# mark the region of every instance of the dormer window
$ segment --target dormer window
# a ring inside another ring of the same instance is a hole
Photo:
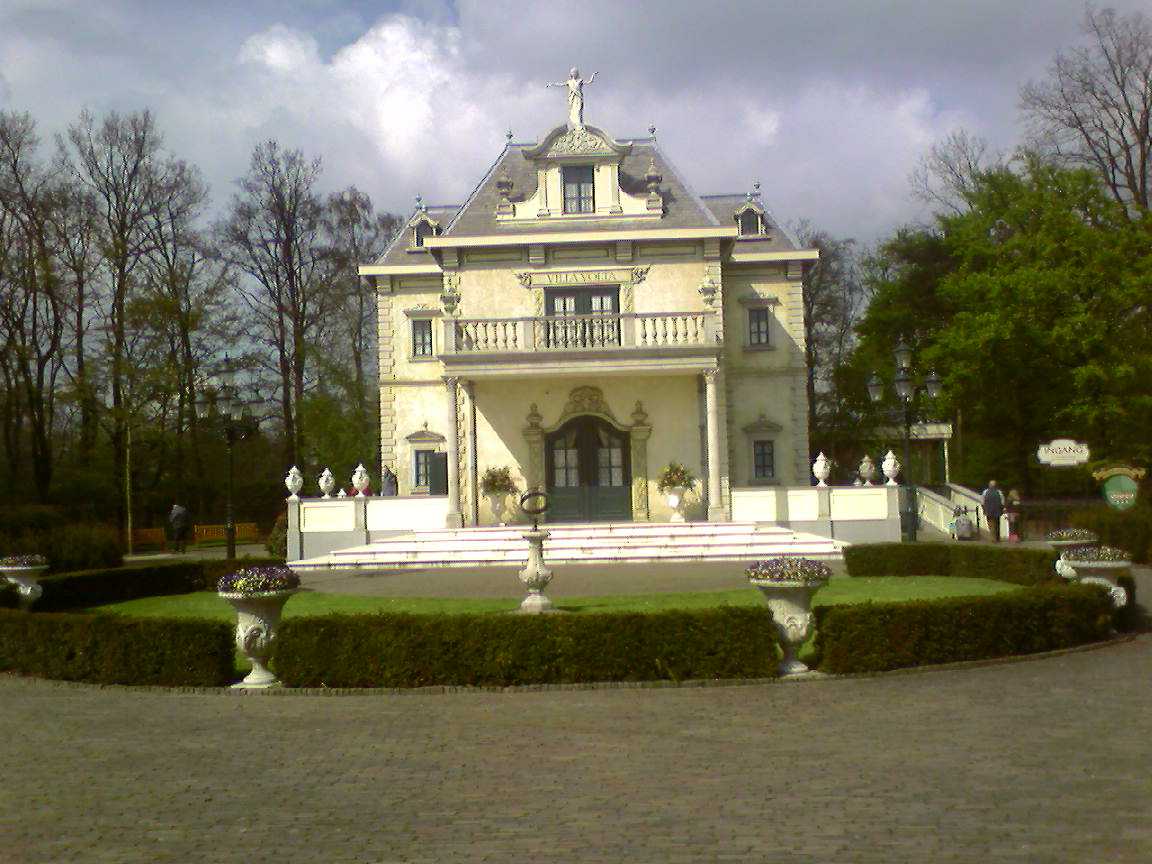
[[[760,221],[760,217],[758,213],[753,210],[749,209],[739,215],[739,232],[741,236],[753,236],[761,234]]]
[[[564,200],[563,213],[595,213],[594,186],[594,166],[569,166],[562,169],[564,186]]]
[[[414,227],[414,246],[419,247],[423,247],[426,237],[432,234],[432,226],[427,222],[421,221]]]

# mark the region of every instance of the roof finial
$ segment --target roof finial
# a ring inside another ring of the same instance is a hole
[[[655,125],[649,125],[648,130],[650,135],[655,141],[657,129]]]
[[[760,197],[760,190],[761,184],[758,179],[753,182],[753,195],[756,199]]]
[[[512,129],[510,125],[505,134],[506,141],[509,143],[513,140],[514,134]]]
[[[419,211],[426,211],[427,207],[424,203],[421,195],[418,194],[415,196],[416,208]]]

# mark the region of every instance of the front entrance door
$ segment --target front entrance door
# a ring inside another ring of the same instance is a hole
[[[562,522],[603,521],[630,521],[632,517],[630,488],[631,476],[629,434],[618,431],[604,421],[589,415],[573,419],[547,437],[546,446],[548,489],[550,497],[549,521]]]

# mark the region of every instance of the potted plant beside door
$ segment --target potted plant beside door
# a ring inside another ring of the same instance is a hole
[[[696,479],[691,470],[678,462],[671,462],[661,472],[658,479],[658,490],[666,496],[668,505],[672,509],[671,522],[685,522],[687,505],[686,498],[687,492],[695,487]]]
[[[507,509],[507,496],[516,494],[519,490],[512,477],[510,467],[488,467],[482,477],[480,483],[481,492],[488,498],[494,519],[500,526],[505,526],[504,515]]]

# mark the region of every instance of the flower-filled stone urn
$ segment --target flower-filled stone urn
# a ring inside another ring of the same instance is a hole
[[[886,485],[893,486],[898,485],[895,478],[899,475],[902,466],[901,465],[893,452],[890,449],[886,454],[881,466],[882,471],[887,480]]]
[[[831,468],[831,462],[821,451],[812,464],[812,472],[817,480],[817,487],[827,487],[826,479],[830,476]]]
[[[21,610],[28,611],[43,594],[43,588],[38,584],[38,580],[48,568],[47,558],[38,554],[24,554],[0,558],[0,576],[16,586]]]
[[[288,501],[299,501],[299,493],[302,489],[304,485],[304,478],[297,466],[292,466],[285,478],[285,485],[290,494]]]
[[[370,476],[361,462],[354,471],[351,477],[352,486],[356,489],[357,493],[356,497],[366,497],[366,491],[370,485]]]
[[[507,496],[516,494],[519,490],[513,478],[509,467],[488,467],[480,479],[480,491],[488,498],[494,521],[501,526],[505,526],[505,515],[507,511]]]
[[[759,590],[770,608],[783,653],[778,669],[780,676],[788,676],[808,672],[809,668],[797,658],[798,650],[813,632],[812,596],[827,583],[831,575],[830,567],[822,562],[803,558],[780,557],[757,562],[745,570],[750,584]]]
[[[329,469],[325,467],[318,479],[318,485],[322,493],[322,497],[327,499],[333,497],[332,493],[336,486],[335,478]]]
[[[687,493],[694,488],[696,479],[691,470],[678,462],[671,462],[663,470],[658,479],[658,491],[666,495],[668,505],[672,511],[669,522],[687,522]]]
[[[1045,539],[1052,548],[1061,552],[1065,550],[1081,546],[1096,546],[1099,542],[1099,536],[1093,531],[1082,528],[1066,528],[1052,531],[1045,535]]]
[[[252,663],[252,670],[247,677],[232,687],[240,689],[260,689],[278,685],[278,681],[267,665],[269,660],[283,608],[288,599],[299,590],[300,579],[292,570],[283,565],[244,567],[223,577],[218,584],[218,595],[230,603],[237,612],[236,645]]]
[[[1057,573],[1069,580],[1087,584],[1096,584],[1108,590],[1114,606],[1118,608],[1126,606],[1129,600],[1127,590],[1118,584],[1119,577],[1130,573],[1131,563],[1131,554],[1125,550],[1109,546],[1098,547],[1082,545],[1064,549],[1056,565]]]

